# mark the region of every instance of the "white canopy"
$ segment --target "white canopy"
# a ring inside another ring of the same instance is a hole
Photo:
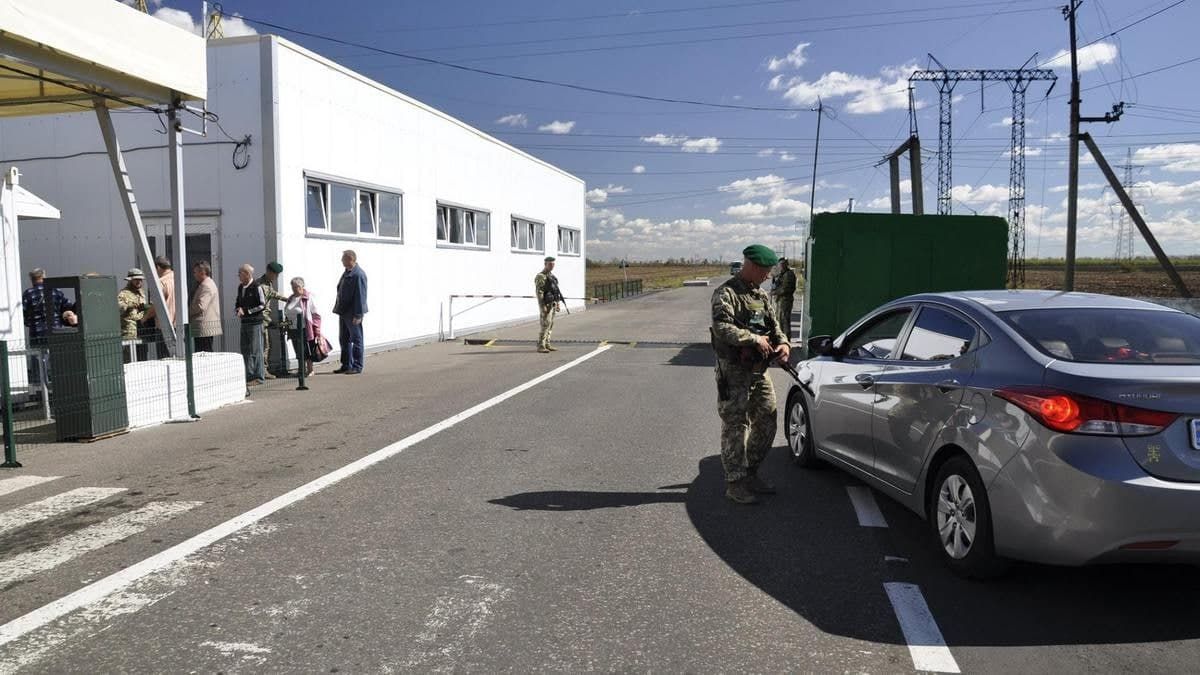
[[[0,116],[78,112],[82,106],[90,108],[97,92],[140,104],[166,104],[177,98],[185,100],[205,100],[207,91],[205,40],[199,36],[138,11],[115,0],[0,0]],[[120,107],[122,103],[109,99],[108,107]]]
[[[16,208],[16,214],[18,218],[45,219],[58,219],[62,216],[60,210],[18,184],[12,186]]]

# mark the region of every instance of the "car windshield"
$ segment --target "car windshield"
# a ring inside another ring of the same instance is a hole
[[[1200,364],[1200,317],[1178,312],[1135,309],[1100,308],[1079,308],[1075,309],[1037,309],[1000,312],[999,316],[1032,344],[1048,355],[1068,361],[1087,363],[1163,364]]]

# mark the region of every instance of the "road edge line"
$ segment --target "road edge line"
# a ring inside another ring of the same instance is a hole
[[[912,659],[914,668],[919,671],[945,673],[961,673],[959,666],[951,653],[919,587],[915,584],[898,582],[884,582],[884,587],[898,620]]]

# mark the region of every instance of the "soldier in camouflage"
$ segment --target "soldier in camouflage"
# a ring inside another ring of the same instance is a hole
[[[559,309],[559,304],[562,298],[557,281],[552,272],[555,266],[555,257],[549,256],[544,259],[544,269],[535,276],[535,290],[539,305],[540,327],[537,352],[542,353],[557,352],[557,348],[549,344],[554,321],[554,315]]]
[[[794,298],[797,286],[797,279],[795,271],[790,267],[789,262],[786,258],[779,258],[780,271],[773,279],[771,294],[775,302],[777,315],[783,334],[789,338],[789,343],[792,334],[791,329],[791,320]]]
[[[775,391],[766,370],[772,361],[790,358],[789,342],[781,329],[769,296],[759,287],[779,260],[770,248],[754,244],[743,251],[745,259],[740,272],[716,289],[712,297],[712,340],[716,358],[716,376],[718,391],[718,411],[722,421],[721,456],[727,484],[726,497],[739,504],[752,504],[758,501],[756,494],[772,494],[775,490],[770,483],[757,475],[758,468],[773,443],[777,428]]]
[[[268,263],[266,271],[257,281],[266,299],[267,304],[263,311],[263,321],[262,325],[263,337],[263,362],[268,369],[271,367],[270,355],[271,349],[271,343],[269,337],[269,333],[272,328],[279,328],[282,317],[278,323],[272,323],[272,303],[282,300],[286,303],[288,296],[276,291],[279,277],[283,270],[283,266],[277,260]],[[265,375],[266,379],[275,379],[276,375],[268,370]],[[279,365],[279,370],[285,370],[287,365]]]

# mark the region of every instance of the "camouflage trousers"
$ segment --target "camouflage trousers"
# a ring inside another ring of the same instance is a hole
[[[551,334],[553,328],[556,306],[552,304],[540,306],[540,331],[538,341],[538,347],[545,347],[549,345]]]
[[[776,305],[777,315],[781,330],[787,337],[789,341],[792,339],[791,322],[794,298],[790,296],[786,297],[781,296],[776,298]]]
[[[716,371],[718,390],[718,411],[722,422],[721,443],[721,458],[727,482],[733,482],[754,475],[773,443],[777,427],[777,414],[776,397],[771,378],[764,372],[758,373],[726,360],[718,359]]]

